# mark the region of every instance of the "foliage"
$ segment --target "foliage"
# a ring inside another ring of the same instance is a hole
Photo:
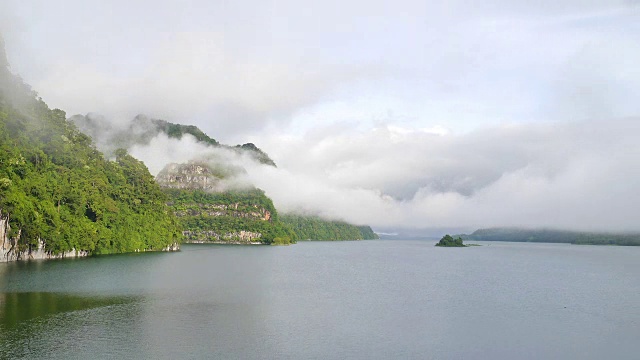
[[[243,151],[249,154],[260,163],[276,167],[275,162],[262,150],[252,143],[248,143],[241,145],[236,145],[233,149]]]
[[[327,221],[315,216],[307,216],[288,214],[280,217],[285,224],[289,225],[299,239],[316,240],[358,240],[377,239],[378,237],[369,226],[356,226],[340,221]]]
[[[165,203],[166,197],[142,163],[130,156],[123,150],[117,151],[116,161],[107,161],[92,143],[91,139],[65,120],[65,113],[58,109],[51,109],[25,84],[0,65],[0,211],[9,218],[13,236],[19,235],[18,246],[21,250],[36,246],[39,240],[43,241],[46,251],[57,253],[75,249],[97,254],[161,249],[179,240],[181,235],[177,224]]]
[[[163,189],[169,198],[169,204],[177,215],[185,231],[196,234],[197,240],[212,241],[212,236],[226,237],[227,241],[236,241],[240,232],[260,233],[260,242],[267,244],[278,243],[295,243],[296,235],[291,229],[280,221],[276,210],[271,200],[259,189],[255,189],[220,192],[207,192],[199,190],[169,189]]]
[[[185,125],[172,123],[162,120],[154,119],[150,121],[152,121],[159,130],[165,133],[168,137],[173,138],[181,139],[184,134],[189,134],[196,138],[200,142],[218,147],[219,143],[215,139],[211,138],[197,127],[193,125]]]
[[[455,239],[451,236],[448,234],[441,238],[441,240],[434,246],[447,247],[465,247],[465,246],[461,237],[455,238]]]
[[[192,136],[199,142],[210,146],[226,148],[238,152],[247,154],[260,163],[276,167],[275,162],[262,150],[252,143],[248,143],[241,145],[237,145],[234,147],[220,144],[219,142],[209,136],[196,126],[192,125],[185,125],[173,123],[158,119],[150,119],[149,122],[152,127],[154,132],[164,132],[168,137],[172,138],[181,139],[186,133]],[[135,138],[133,143],[136,143]]]
[[[640,246],[640,234],[636,233],[600,233],[588,232],[566,231],[546,229],[540,229],[534,230],[530,229],[508,228],[490,228],[486,229],[479,229],[469,235],[461,235],[465,239],[483,241],[533,242],[552,243],[562,243],[581,244],[604,245]]]

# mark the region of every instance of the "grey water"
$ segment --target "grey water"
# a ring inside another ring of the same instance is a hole
[[[355,242],[303,242],[289,247],[184,245],[180,253],[156,253],[108,256],[83,259],[0,264],[0,358],[49,359],[84,359],[107,358],[140,359],[592,359],[640,359],[640,247],[580,246],[562,244],[484,243],[480,247],[458,248],[438,248],[430,241],[359,241]]]

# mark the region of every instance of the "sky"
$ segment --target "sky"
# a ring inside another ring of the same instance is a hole
[[[98,113],[110,122],[122,124],[138,114],[196,126],[224,144],[254,142],[276,161],[278,169],[246,164],[251,181],[266,191],[281,211],[304,211],[372,226],[376,229],[443,227],[465,229],[492,226],[516,226],[617,231],[640,230],[640,224],[633,216],[640,202],[640,66],[640,0],[518,1],[491,0],[475,3],[464,1],[221,1],[82,1],[4,0],[0,6],[0,25],[12,70],[29,83],[50,106],[64,109],[68,115]],[[154,149],[136,149],[153,173],[159,171],[163,159],[185,160],[194,144],[157,138]],[[160,146],[182,149],[167,153]]]

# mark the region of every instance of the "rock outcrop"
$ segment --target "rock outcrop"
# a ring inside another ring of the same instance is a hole
[[[190,162],[191,163],[181,164],[172,163],[168,165],[156,176],[156,180],[160,186],[164,188],[187,189],[193,190],[197,189],[207,191],[216,191],[220,180],[212,174],[208,166],[201,164]]]
[[[195,231],[187,230],[183,232],[184,240],[190,243],[206,243],[245,244],[262,244],[261,240],[262,234],[258,232],[246,231],[242,230],[233,232],[222,233],[212,230],[205,230]]]
[[[81,257],[85,257],[90,254],[86,251],[72,249],[71,251],[54,254],[45,250],[45,243],[40,239],[37,246],[32,246],[22,249],[18,245],[18,240],[20,236],[20,230],[13,236],[11,236],[11,228],[9,222],[9,216],[0,211],[0,262],[9,262],[23,260],[42,260]]]
[[[72,249],[66,252],[54,253],[47,251],[44,241],[39,240],[37,246],[30,246],[22,249],[18,245],[18,240],[22,231],[19,230],[11,237],[11,228],[8,215],[0,211],[0,263],[27,260],[45,260],[71,258],[86,257],[90,255],[90,251]],[[180,247],[178,243],[174,243],[160,250],[162,251],[179,251]]]
[[[287,243],[294,241],[294,234],[280,222],[275,208],[271,200],[259,189],[251,187],[242,187],[227,189],[221,184],[242,170],[214,163],[192,161],[184,164],[169,164],[157,175],[156,180],[169,196],[168,204],[183,227],[183,242],[188,243],[195,243],[270,244],[274,242],[276,238]]]

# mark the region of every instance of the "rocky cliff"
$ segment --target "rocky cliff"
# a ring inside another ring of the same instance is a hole
[[[11,236],[11,228],[9,222],[9,215],[4,214],[0,210],[0,262],[7,262],[23,260],[52,259],[79,257],[85,257],[90,254],[86,251],[77,251],[73,249],[67,252],[63,252],[56,254],[45,250],[45,245],[42,240],[38,240],[37,246],[31,246],[23,247],[19,246],[19,240],[21,233],[21,229]]]
[[[200,164],[193,162],[185,164],[181,164],[173,163],[169,164],[156,176],[156,180],[160,186],[164,188],[183,189],[210,191],[215,191],[220,185],[220,179],[216,177],[206,164]]]
[[[202,162],[191,162],[186,164],[169,164],[157,175],[156,180],[164,189],[169,198],[168,204],[178,218],[183,228],[183,237],[185,242],[204,243],[202,242],[245,244],[270,244],[277,240],[280,244],[294,241],[294,235],[291,230],[280,222],[272,202],[261,190],[254,188],[224,190],[222,183],[227,175],[224,171]]]
[[[22,231],[18,230],[12,234],[8,215],[0,211],[0,263],[27,260],[43,260],[73,258],[86,257],[91,255],[89,251],[72,249],[70,251],[55,253],[46,250],[45,242],[38,238],[36,246],[21,246],[19,241]],[[161,251],[179,251],[180,247],[178,243],[173,243],[161,249]],[[142,252],[138,249],[133,252]]]

